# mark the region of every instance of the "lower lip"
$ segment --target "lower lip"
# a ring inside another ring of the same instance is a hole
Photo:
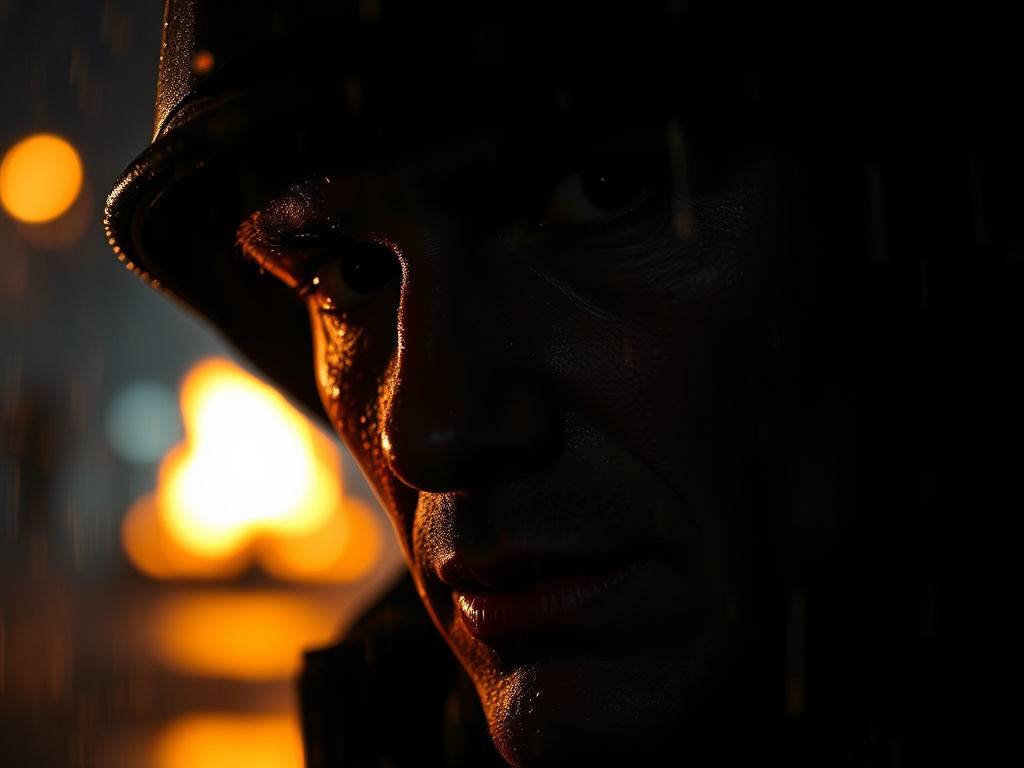
[[[480,638],[497,637],[568,625],[613,593],[639,569],[639,563],[633,563],[626,566],[594,573],[560,575],[545,579],[520,589],[482,592],[455,592],[456,604],[462,621],[471,635]]]

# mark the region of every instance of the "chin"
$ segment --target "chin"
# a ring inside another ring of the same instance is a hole
[[[504,758],[518,768],[583,765],[594,766],[657,765],[665,754],[676,754],[688,744],[697,744],[727,707],[721,692],[729,689],[736,680],[726,682],[712,661],[653,658],[617,659],[571,655],[521,666],[495,680],[488,677],[477,683],[494,742]]]

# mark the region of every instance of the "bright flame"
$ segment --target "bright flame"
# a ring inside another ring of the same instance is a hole
[[[62,138],[51,134],[35,134],[22,140],[10,148],[0,163],[0,201],[12,216],[26,223],[41,223],[55,219],[67,211],[75,201],[81,189],[83,174],[82,164],[73,146]]]
[[[224,360],[210,360],[197,367],[187,378],[182,391],[182,407],[188,435],[186,443],[168,455],[162,468],[158,504],[171,513],[169,520],[172,535],[194,552],[209,555],[229,555],[243,547],[255,531],[276,531],[288,534],[308,533],[325,524],[342,493],[337,472],[337,456],[314,444],[314,430],[276,391]]]
[[[253,681],[291,678],[298,672],[304,648],[327,645],[337,629],[337,605],[327,605],[308,598],[280,592],[241,593],[235,592],[211,592],[177,596],[159,604],[150,628],[153,645],[159,658],[169,668],[186,674]]]
[[[185,576],[218,578],[240,573],[255,553],[272,574],[286,578],[320,581],[353,581],[371,569],[381,549],[374,517],[356,501],[343,498],[339,472],[340,458],[334,446],[278,393],[228,361],[216,359],[203,362],[186,376],[181,399],[186,435],[185,442],[170,451],[161,464],[155,500],[139,500],[126,517],[121,531],[127,554],[140,570],[158,578]]]
[[[160,732],[155,745],[153,757],[153,768],[303,768],[303,753],[298,726],[293,717],[286,714],[276,715],[231,715],[212,713],[193,713],[178,717]]]

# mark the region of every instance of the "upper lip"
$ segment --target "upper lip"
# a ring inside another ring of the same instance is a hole
[[[521,481],[492,494],[420,495],[415,514],[422,522],[412,544],[427,580],[461,593],[517,589],[554,577],[600,573],[646,557],[661,557],[666,543],[659,535],[656,509],[671,498],[667,493],[655,496],[648,486],[645,494],[630,492],[631,483],[623,482],[610,487],[593,484],[545,485]]]
[[[639,554],[553,551],[537,550],[507,550],[487,558],[471,558],[455,552],[443,562],[436,565],[435,569],[441,582],[457,591],[473,591],[511,589],[525,586],[551,577],[577,573],[592,573],[608,570],[639,558]]]

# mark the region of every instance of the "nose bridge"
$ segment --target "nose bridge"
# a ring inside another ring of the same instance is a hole
[[[479,238],[436,228],[422,232],[414,249],[403,253],[405,273],[399,315],[398,353],[384,390],[382,409],[383,446],[393,471],[406,484],[427,491],[457,491],[545,459],[558,439],[556,410],[542,370],[536,366],[529,325],[512,311],[509,300],[527,277]]]
[[[412,252],[403,252],[405,273],[399,316],[399,344],[403,365],[416,365],[420,357],[430,365],[459,362],[474,344],[474,337],[481,327],[492,322],[493,318],[476,311],[480,293],[483,289],[479,266],[469,254],[473,249],[456,236],[445,236],[435,227],[424,227],[420,229],[417,247]],[[476,326],[470,326],[470,319],[476,319]]]

